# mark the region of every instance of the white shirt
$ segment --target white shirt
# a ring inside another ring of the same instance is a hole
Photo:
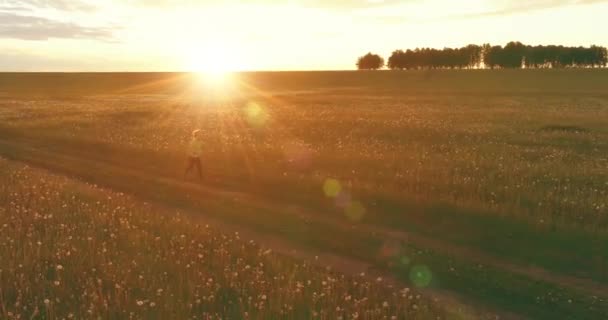
[[[202,155],[203,143],[198,139],[193,139],[189,144],[189,149],[188,149],[190,157],[199,157]]]

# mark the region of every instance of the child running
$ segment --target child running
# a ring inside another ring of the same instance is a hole
[[[192,168],[195,167],[197,168],[199,178],[202,182],[203,177],[202,176],[202,171],[201,160],[203,144],[201,139],[201,130],[197,129],[192,132],[192,138],[189,144],[188,149],[188,161],[186,169],[184,173],[184,180],[186,178]]]

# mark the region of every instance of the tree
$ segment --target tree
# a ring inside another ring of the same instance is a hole
[[[546,46],[541,45],[533,46],[525,45],[520,42],[511,41],[503,47],[486,44],[480,46],[472,44],[459,48],[445,48],[441,49],[427,48],[421,48],[402,50],[394,50],[388,60],[387,67],[394,70],[428,69],[466,69],[482,67],[494,69],[495,68],[566,68],[589,67],[608,67],[608,49],[599,46],[583,47],[570,47],[550,45]],[[358,65],[360,69],[376,69],[382,66],[382,59],[370,53],[359,59]]]
[[[388,60],[387,67],[391,69],[397,69],[402,70],[406,68],[406,61],[407,57],[405,52],[401,50],[395,50],[391,55]]]
[[[370,51],[369,53],[361,57],[359,57],[356,65],[359,70],[376,70],[382,68],[384,65],[384,59],[378,55],[376,54],[372,54]]]
[[[500,66],[503,54],[503,48],[500,46],[487,46],[484,50],[484,54],[483,59],[486,66],[492,69],[493,69]]]

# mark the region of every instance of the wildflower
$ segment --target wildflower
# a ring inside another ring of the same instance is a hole
[[[139,300],[138,299],[137,304],[139,306],[141,306],[145,303],[143,301]]]
[[[156,306],[155,302],[150,302],[149,306],[151,307],[155,307]]]
[[[63,270],[63,266],[61,265],[57,265],[56,268],[56,270]]]
[[[49,305],[50,304],[50,300],[48,299],[44,299],[44,303],[45,305]]]
[[[389,306],[388,302],[386,301],[383,302],[383,307],[386,308],[390,307]]]

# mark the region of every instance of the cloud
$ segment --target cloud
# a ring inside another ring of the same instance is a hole
[[[0,10],[5,11],[30,11],[36,9],[52,9],[64,11],[94,11],[96,7],[88,3],[78,0],[0,0]]]
[[[290,0],[286,1],[282,0],[226,0],[221,2],[222,5],[230,4],[233,5],[243,4],[264,5],[284,5],[289,4],[294,5],[298,5],[302,7],[313,8],[336,9],[352,9],[363,8],[382,5],[397,4],[414,1],[421,1],[419,0]],[[131,0],[130,3],[140,5],[153,7],[184,6],[193,6],[216,5],[219,1],[209,0]]]
[[[502,1],[492,0],[486,0],[486,8],[479,8],[478,1],[462,1],[457,8],[447,8],[441,5],[440,1],[430,1],[426,2],[419,0],[412,0],[407,2],[403,2],[393,5],[387,4],[364,10],[365,14],[360,16],[360,19],[368,22],[377,23],[388,25],[401,24],[405,22],[416,23],[431,23],[454,20],[463,20],[490,17],[506,16],[523,13],[547,10],[567,6],[578,6],[602,3],[608,3],[608,0],[539,0],[526,2],[511,0]]]
[[[496,10],[452,16],[451,18],[472,18],[494,16],[501,16],[522,13],[527,12],[544,10],[559,7],[571,5],[581,5],[608,2],[608,0],[543,0],[545,1],[527,2],[518,2],[514,1],[506,6],[498,8]]]
[[[0,38],[8,38],[26,40],[47,40],[51,38],[95,39],[98,40],[112,40],[114,29],[108,28],[99,28],[87,27],[72,23],[53,20],[41,17],[29,16],[12,13],[4,13],[0,12]]]

